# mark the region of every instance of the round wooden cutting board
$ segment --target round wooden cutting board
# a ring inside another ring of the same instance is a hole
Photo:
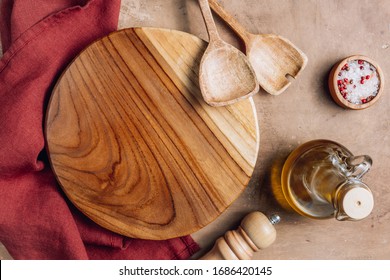
[[[193,233],[214,220],[243,192],[253,172],[259,146],[259,132],[253,99],[249,99],[227,107],[211,107],[202,101],[198,83],[198,70],[201,57],[208,43],[192,35],[178,31],[150,28],[133,28],[118,31],[92,44],[77,57],[62,75],[52,94],[47,113],[46,128],[47,147],[52,167],[63,190],[74,205],[99,225],[125,236],[147,239],[168,239]]]

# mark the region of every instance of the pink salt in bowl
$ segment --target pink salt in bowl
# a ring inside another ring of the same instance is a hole
[[[373,105],[379,98],[383,91],[384,85],[384,80],[382,70],[374,61],[367,57],[360,55],[353,55],[342,60],[338,63],[334,65],[330,73],[328,82],[331,95],[335,102],[342,107],[345,108],[357,110],[361,110]]]

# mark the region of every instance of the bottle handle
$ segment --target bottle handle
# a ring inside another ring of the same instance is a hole
[[[348,168],[348,171],[347,176],[357,179],[363,178],[364,174],[368,172],[372,165],[372,160],[370,156],[366,155],[358,155],[360,156],[355,156],[347,157],[345,161],[346,164]]]

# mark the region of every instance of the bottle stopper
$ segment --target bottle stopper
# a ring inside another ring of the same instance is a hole
[[[336,198],[336,203],[338,204],[336,216],[336,219],[341,220],[349,219],[350,220],[360,220],[367,217],[372,211],[374,206],[374,202],[373,195],[369,188],[364,185],[366,184],[359,182],[349,182],[345,184],[347,185],[341,187],[339,192]]]

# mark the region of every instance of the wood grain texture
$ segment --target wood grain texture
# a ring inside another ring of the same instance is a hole
[[[228,105],[249,97],[258,92],[259,88],[259,84],[257,81],[256,75],[247,57],[239,50],[221,39],[219,35],[212,16],[210,8],[208,4],[208,0],[198,0],[209,35],[209,43],[207,48],[203,55],[200,65],[199,78],[200,88],[204,99],[210,106],[223,106]]]
[[[203,101],[198,84],[199,63],[207,44],[198,38],[183,32],[149,28],[136,28],[118,31],[94,43],[79,55],[63,74],[53,92],[47,112],[46,129],[47,147],[53,169],[65,193],[78,208],[98,224],[111,230],[130,237],[149,239],[167,239],[192,233],[214,220],[239,196],[246,186],[253,172],[259,146],[259,133],[253,100],[249,99],[226,107],[210,107]]]
[[[272,34],[252,34],[248,32],[240,25],[236,19],[226,12],[216,0],[209,0],[210,6],[241,38],[245,44],[246,54],[256,74],[257,79],[261,87],[267,92],[273,95],[279,95],[287,89],[291,83],[287,77],[288,76],[296,78],[300,72],[304,69],[307,63],[307,56],[289,40],[281,36]]]
[[[222,237],[218,238],[213,247],[209,252],[200,258],[204,260],[248,260],[252,259],[254,253],[258,251],[266,248],[273,244],[276,238],[276,231],[273,224],[262,212],[255,211],[246,215],[241,222],[240,226],[236,229],[227,231]],[[277,223],[279,220],[273,220]]]

